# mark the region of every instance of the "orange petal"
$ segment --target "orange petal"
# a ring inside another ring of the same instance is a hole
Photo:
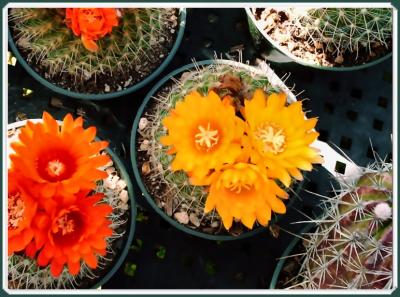
[[[96,52],[98,51],[98,47],[96,43],[91,39],[89,39],[84,35],[82,34],[81,38],[82,42],[86,49],[92,52]]]

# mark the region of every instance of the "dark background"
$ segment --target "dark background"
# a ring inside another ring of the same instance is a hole
[[[323,167],[317,167],[307,177],[304,186],[294,204],[279,223],[279,235],[276,239],[268,229],[252,238],[227,242],[218,242],[197,238],[177,230],[161,219],[146,203],[140,192],[136,188],[136,200],[140,207],[133,244],[125,262],[104,288],[268,288],[278,258],[293,237],[287,231],[297,233],[302,226],[290,224],[304,218],[302,212],[311,215],[319,199],[305,192],[307,190],[327,195],[331,187],[332,179]],[[304,67],[282,68],[278,65],[270,65],[280,76],[291,73],[287,83],[289,87],[294,85],[296,93],[305,90],[298,99],[308,98],[304,105],[310,116],[319,116],[317,128],[321,135],[320,139],[337,145],[356,163],[364,166],[373,161],[372,146],[382,156],[391,159],[392,107],[392,59],[365,70],[349,72],[322,71]],[[157,79],[148,86],[137,92],[120,98],[97,102],[73,100],[52,93],[37,82],[18,64],[14,67],[9,65],[9,123],[19,119],[40,117],[44,109],[59,117],[68,112],[83,114],[89,123],[94,123],[99,129],[99,136],[112,141],[111,147],[120,154],[134,182],[129,150],[131,128],[138,106]],[[215,52],[226,58],[237,56],[236,48],[243,48],[243,60],[252,63],[260,55],[254,47],[248,29],[245,11],[241,9],[188,9],[186,29],[182,43],[174,59],[158,79],[180,66],[190,63],[193,57],[198,61],[213,58]],[[136,264],[136,269],[131,276],[126,268]],[[26,97],[26,89],[34,91]]]

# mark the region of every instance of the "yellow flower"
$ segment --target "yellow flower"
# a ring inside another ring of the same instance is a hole
[[[205,206],[206,213],[215,208],[221,217],[225,228],[229,230],[232,225],[233,218],[239,220],[248,228],[252,229],[256,219],[261,225],[266,226],[271,218],[271,211],[282,214],[286,212],[286,208],[283,202],[278,197],[287,199],[288,195],[275,182],[267,177],[265,170],[255,165],[246,163],[239,163],[226,166],[223,170],[216,172],[211,175],[212,181]]]
[[[322,163],[322,159],[317,150],[309,146],[317,139],[319,134],[314,129],[317,122],[317,118],[306,119],[302,107],[302,103],[298,101],[286,106],[286,96],[284,93],[271,95],[267,98],[265,93],[261,90],[256,90],[252,100],[245,100],[244,115],[248,125],[247,129],[247,133],[250,139],[251,150],[250,154],[251,162],[258,165],[268,168],[268,176],[274,178],[278,178],[285,186],[289,187],[291,180],[291,176],[301,181],[303,177],[299,169],[308,171],[312,171],[312,163]]]
[[[224,103],[216,93],[211,91],[207,96],[203,97],[197,92],[193,92],[186,96],[183,101],[178,102],[175,107],[163,121],[163,125],[168,129],[168,135],[161,138],[161,143],[166,146],[171,146],[170,152],[176,152],[175,158],[171,164],[173,171],[182,170],[190,173],[195,177],[204,177],[209,173],[210,169],[214,169],[226,164],[232,164],[241,153],[240,139],[244,132],[244,122],[236,117],[234,107],[229,104]]]

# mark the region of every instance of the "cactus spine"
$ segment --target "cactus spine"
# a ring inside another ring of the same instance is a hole
[[[365,48],[370,52],[377,45],[382,45],[388,47],[387,42],[391,39],[392,31],[392,9],[388,8],[326,8],[306,9],[294,8],[290,10],[294,15],[294,26],[300,28],[302,32],[307,34],[313,43],[324,44],[330,51],[339,55],[347,51],[358,53],[360,49]]]
[[[72,31],[65,23],[65,9],[37,8],[12,8],[10,12],[9,20],[12,28],[15,42],[20,49],[26,53],[27,61],[35,64],[44,69],[47,76],[51,78],[66,74],[73,84],[82,84],[90,79],[96,80],[100,75],[114,76],[119,73],[125,73],[129,70],[138,73],[137,77],[131,79],[130,84],[149,74],[154,69],[149,69],[154,61],[160,60],[160,55],[166,55],[168,49],[164,48],[165,52],[156,52],[155,48],[158,43],[160,48],[168,47],[168,39],[171,34],[168,30],[177,25],[176,9],[138,8],[128,8],[120,9],[119,25],[113,28],[113,32],[98,41],[99,51],[94,53],[87,50],[83,45],[79,37],[75,36]],[[141,70],[139,66],[149,64]],[[122,81],[121,88],[127,87]]]
[[[392,264],[393,260],[392,241],[393,236],[392,215],[392,165],[382,162],[377,162],[367,168],[357,182],[350,184],[341,182],[342,186],[335,197],[326,199],[323,203],[325,214],[323,218],[315,221],[318,229],[313,233],[306,235],[304,259],[295,287],[300,287],[309,289],[340,288],[363,289],[388,289],[392,287]]]

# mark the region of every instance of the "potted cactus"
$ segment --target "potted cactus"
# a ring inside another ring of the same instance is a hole
[[[112,98],[129,93],[142,87],[156,77],[167,65],[174,55],[181,41],[185,25],[186,11],[175,8],[11,8],[9,12],[9,44],[18,60],[27,71],[37,80],[54,91],[70,97],[85,99],[103,99]]]
[[[371,66],[384,60],[391,56],[392,46],[392,8],[313,8],[300,6],[298,7],[272,7],[247,9],[248,20],[251,34],[257,45],[261,48],[266,39],[270,45],[268,55],[273,61],[294,62],[324,70],[354,70]],[[271,45],[279,51],[271,49]]]
[[[393,177],[392,164],[381,161],[377,161],[366,168],[360,168],[360,172],[355,180],[343,182],[343,178],[338,181],[341,187],[335,191],[337,195],[333,197],[326,197],[322,204],[323,216],[314,221],[314,229],[303,233],[304,240],[302,245],[299,238],[293,241],[283,255],[274,273],[270,288],[317,289],[389,289],[393,287],[392,279],[393,269]],[[285,265],[290,265],[291,269],[284,269]],[[299,251],[293,252],[296,245]]]
[[[83,121],[81,117],[74,120],[69,113],[62,122],[58,122],[45,111],[42,119],[17,122],[8,126],[8,289],[56,289],[97,288],[107,281],[122,263],[128,251],[133,236],[136,211],[130,179],[121,161],[111,150],[107,149],[108,142],[95,140],[96,127],[82,128]]]
[[[311,171],[313,164],[322,162],[317,150],[311,146],[319,134],[314,130],[317,118],[307,119],[302,110],[302,104],[266,64],[263,70],[234,61],[220,60],[208,60],[184,66],[168,75],[151,90],[143,102],[136,116],[131,136],[131,156],[136,179],[147,201],[161,216],[176,227],[190,234],[208,239],[225,240],[250,236],[262,230],[259,226],[267,226],[276,214],[285,214],[286,207],[283,201],[287,199],[290,188],[303,178],[301,170]]]

